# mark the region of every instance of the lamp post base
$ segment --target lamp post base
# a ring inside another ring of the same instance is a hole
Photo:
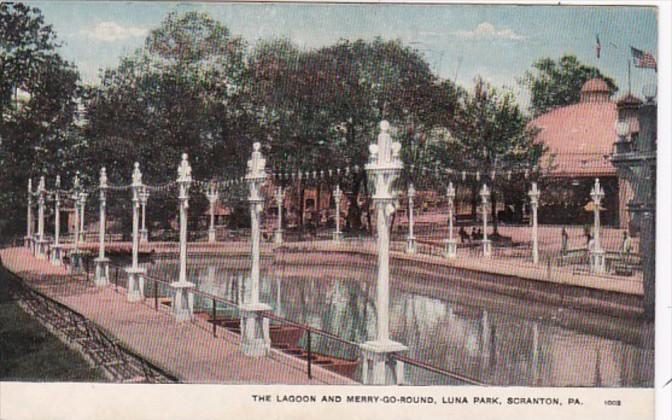
[[[103,287],[108,285],[110,277],[109,274],[109,268],[110,258],[94,258],[95,268],[94,286],[98,287]]]
[[[457,254],[457,241],[454,239],[447,239],[449,240],[445,240],[445,244],[444,257],[449,258],[449,259],[456,258]]]
[[[606,272],[606,257],[605,259],[606,254],[604,250],[594,250],[589,252],[590,265],[590,269],[591,273],[601,274]]]
[[[146,229],[140,229],[139,231],[140,239],[140,243],[148,243],[148,230]]]
[[[145,268],[139,267],[127,267],[125,270],[127,274],[128,278],[127,289],[127,302],[136,302],[144,300],[144,279],[146,272]]]
[[[172,312],[175,318],[176,322],[190,321],[193,317],[194,296],[193,291],[195,284],[187,281],[180,281],[169,284],[173,290],[171,304]]]
[[[214,228],[210,228],[208,231],[208,243],[215,243],[216,241],[216,231]]]
[[[405,250],[407,254],[415,254],[417,250],[417,245],[415,237],[409,236],[407,239],[406,250]]]
[[[253,357],[259,357],[266,356],[270,351],[269,319],[263,317],[263,312],[268,311],[272,309],[269,305],[259,303],[255,304],[243,304],[239,307],[241,316],[241,349],[245,355]]]
[[[283,242],[283,229],[276,229],[274,233],[274,243],[278,244],[282,244]]]
[[[24,247],[31,249],[31,245],[32,237],[30,236],[24,236],[23,240],[24,242]]]
[[[491,241],[486,239],[487,240],[482,240],[482,244],[483,254],[484,257],[491,257],[492,253],[492,243]]]
[[[369,341],[360,345],[362,352],[362,377],[364,385],[400,385],[404,383],[404,363],[393,357],[394,354],[408,350],[408,347],[400,343],[389,340],[387,341]]]
[[[343,240],[344,236],[343,237],[343,232],[339,231],[336,231],[332,233],[332,240],[335,242],[339,242]]]

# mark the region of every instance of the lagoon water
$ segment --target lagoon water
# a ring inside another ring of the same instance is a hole
[[[621,319],[574,309],[547,305],[453,285],[439,278],[414,278],[393,272],[391,276],[390,307],[391,338],[409,347],[408,357],[491,385],[508,386],[558,386],[653,387],[654,358],[652,329],[639,321]],[[376,326],[375,267],[354,265],[347,268],[332,266],[315,266],[315,261],[297,266],[278,265],[271,262],[263,265],[261,284],[261,301],[272,306],[275,314],[335,334],[356,344],[374,338]],[[243,290],[249,270],[224,258],[190,259],[188,277],[201,291],[235,301]],[[314,334],[312,341],[313,351],[354,359],[359,355],[357,348]],[[406,382],[417,385],[442,384],[460,385],[460,381],[406,364]],[[175,260],[160,260],[148,265],[148,276],[173,281],[178,273]],[[211,309],[211,300],[195,297],[196,310]],[[235,308],[218,304],[218,312],[237,316]],[[169,291],[161,287],[163,295]]]

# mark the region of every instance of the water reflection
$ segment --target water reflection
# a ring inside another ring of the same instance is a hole
[[[458,289],[444,284],[434,287],[420,280],[393,275],[391,285],[390,318],[391,338],[409,346],[408,356],[441,368],[453,371],[492,385],[637,387],[653,385],[654,361],[653,350],[642,344],[648,338],[638,323],[589,313],[580,313],[548,306],[532,313],[530,302],[475,290]],[[375,272],[361,269],[343,270],[336,268],[319,270],[270,266],[263,270],[260,287],[261,301],[270,304],[276,314],[335,334],[345,339],[358,343],[375,338]],[[236,302],[240,300],[249,270],[238,267],[227,268],[224,260],[212,264],[190,264],[188,277],[202,291]],[[358,350],[317,336],[313,341],[315,351],[350,358],[358,357]],[[413,384],[446,384],[452,382],[437,375],[407,365],[406,379]],[[169,279],[177,275],[176,263],[171,261],[153,263],[149,268],[149,275]],[[210,309],[211,301],[196,297],[196,308]]]

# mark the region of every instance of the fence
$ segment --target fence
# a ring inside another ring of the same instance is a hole
[[[78,348],[88,361],[93,365],[103,370],[108,378],[115,382],[128,383],[174,383],[179,381],[176,377],[149,362],[124,346],[117,340],[109,336],[101,329],[81,314],[29,286],[22,278],[0,266],[3,277],[12,283],[15,295],[21,306],[41,322],[45,327],[58,335],[64,340]]]
[[[359,358],[351,359],[342,356],[346,354],[359,354],[359,343],[347,340],[332,333],[279,316],[267,311],[263,316],[271,321],[271,339],[273,348],[301,360],[305,360],[306,366],[306,374],[309,379],[313,379],[313,366],[319,366],[343,376],[354,378],[356,369],[360,367]],[[201,317],[212,325],[212,337],[217,338],[218,328],[224,328],[235,333],[240,333],[240,321],[235,316],[238,308],[239,302],[199,290],[194,290],[195,299],[211,304],[209,310],[201,311],[195,315]],[[401,361],[411,366],[448,378],[452,383],[463,384],[486,385],[478,380],[403,356],[395,356]],[[170,281],[147,275],[145,285],[150,291],[150,296],[144,296],[153,303],[154,310],[158,311],[167,296],[162,291],[169,290]],[[124,269],[118,264],[111,264],[113,282],[115,289],[124,288],[119,279],[119,272]],[[328,348],[332,354],[319,353],[315,351],[316,339],[323,342],[337,343],[337,346],[323,345],[322,348]],[[293,345],[282,341],[283,333],[297,338],[298,345]],[[227,313],[234,316],[221,317],[220,309],[223,305],[228,309]],[[85,268],[91,265],[85,263]],[[276,342],[272,338],[279,338]]]

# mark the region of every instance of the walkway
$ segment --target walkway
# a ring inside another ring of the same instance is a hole
[[[496,257],[484,258],[479,255],[480,247],[477,251],[458,246],[458,258],[449,260],[440,255],[431,255],[442,250],[441,244],[430,247],[422,243],[418,243],[418,253],[412,255],[404,253],[405,243],[394,241],[391,247],[391,258],[398,261],[426,263],[490,274],[515,277],[519,279],[619,293],[630,295],[643,296],[643,284],[641,271],[630,277],[606,274],[594,275],[588,272],[588,265],[577,271],[571,266],[562,267],[557,265],[533,264],[529,258]],[[375,255],[375,243],[371,238],[362,240],[345,240],[337,243],[330,240],[322,240],[295,242],[286,242],[279,247],[295,252],[304,251],[327,253],[337,253]],[[237,256],[248,256],[250,251],[250,242],[237,241],[212,243],[202,242],[189,243],[188,252],[194,254]],[[157,255],[166,254],[177,255],[179,244],[174,242],[151,242],[140,245],[140,250],[144,252],[155,251]],[[113,249],[119,251],[130,252],[131,246],[130,242],[106,242],[106,250]],[[268,243],[261,243],[261,256],[272,256],[274,248],[280,245]],[[89,242],[79,245],[80,249],[86,249],[95,254],[98,249],[98,243]],[[347,265],[347,255],[343,255],[343,263]],[[68,250],[73,244],[69,244],[63,247]]]
[[[11,248],[0,251],[3,264],[10,270],[21,276],[35,288],[79,312],[109,332],[131,349],[156,365],[170,372],[185,382],[193,383],[308,384],[354,384],[350,380],[313,365],[313,380],[307,378],[305,362],[296,359],[274,350],[268,358],[251,358],[246,356],[239,350],[239,336],[222,329],[218,329],[218,338],[214,338],[207,324],[199,319],[189,322],[177,324],[167,309],[156,311],[148,304],[127,302],[125,294],[116,292],[114,286],[98,289],[85,282],[67,275],[63,267],[56,267],[44,260],[35,259],[26,248]]]

